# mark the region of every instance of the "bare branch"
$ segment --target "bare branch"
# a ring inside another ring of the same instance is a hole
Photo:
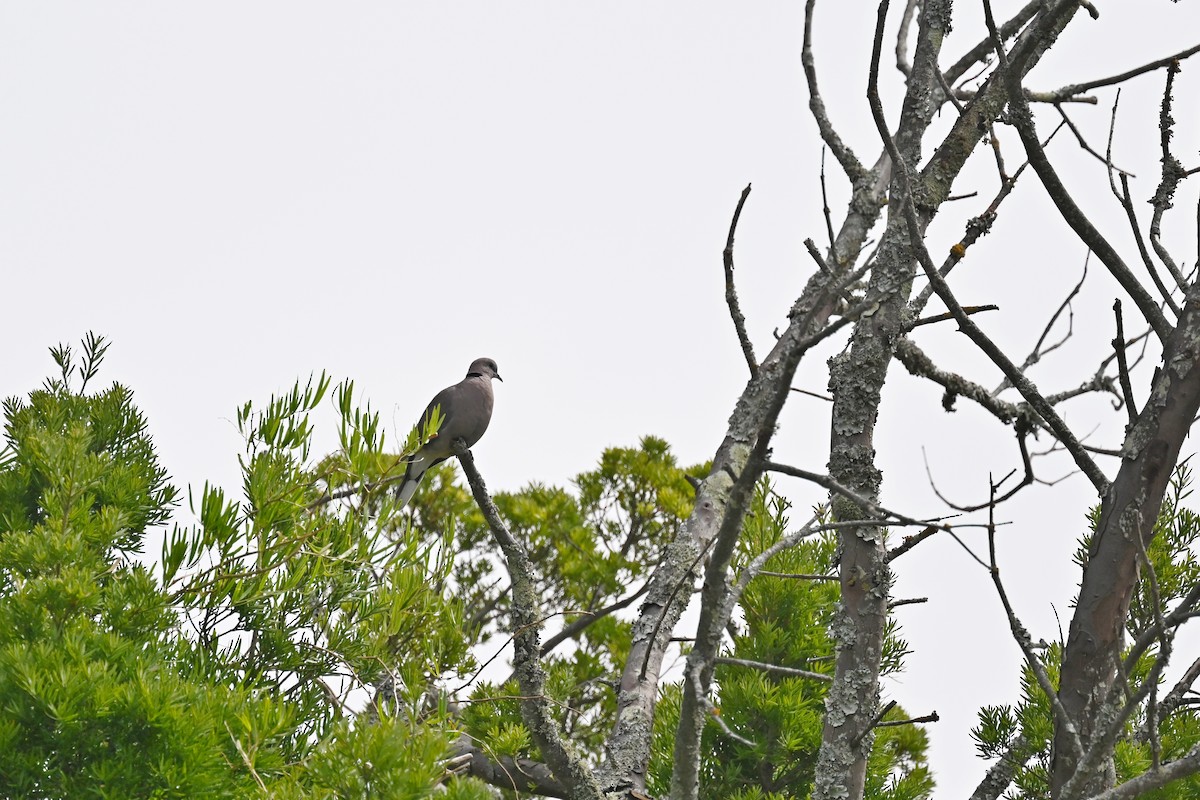
[[[908,0],[901,18],[897,34],[895,53],[897,69],[906,77],[910,75],[912,67],[908,55],[908,40],[915,12],[918,5],[918,0]]]
[[[540,649],[540,655],[545,656],[562,642],[574,638],[592,624],[609,615],[630,605],[634,601],[645,594],[648,588],[648,584],[642,586],[639,590],[628,596],[607,606],[592,612],[587,612],[574,622],[566,626],[556,634],[547,639]]]
[[[789,324],[740,396],[724,439],[713,459],[711,471],[698,489],[694,509],[667,550],[650,580],[650,588],[632,632],[632,638],[618,693],[617,718],[606,747],[606,760],[599,770],[602,783],[611,789],[644,791],[653,709],[658,696],[659,676],[668,641],[692,593],[675,594],[675,587],[691,577],[696,555],[712,547],[708,570],[715,582],[706,581],[700,628],[705,631],[704,649],[709,646],[708,627],[716,623],[715,615],[706,616],[705,608],[714,613],[719,602],[707,593],[723,594],[727,570],[762,463],[799,362],[810,346],[848,320],[827,324],[842,290],[836,278],[823,271],[813,276],[789,313]],[[686,691],[676,738],[672,791],[681,797],[695,797],[698,791],[699,737],[707,720],[703,697]],[[641,665],[648,665],[643,679]]]
[[[1125,212],[1132,231],[1139,254],[1164,303],[1171,309],[1177,319],[1180,313],[1179,305],[1174,299],[1159,275],[1146,247],[1129,191],[1128,177],[1121,173],[1120,178],[1122,190],[1118,198]]]
[[[787,677],[800,677],[827,682],[831,681],[832,677],[826,674],[750,660],[726,657],[719,657],[715,659],[715,663],[733,666],[741,666]]]
[[[1023,93],[1027,102],[1059,105],[1063,103],[1074,103],[1096,105],[1099,101],[1097,97],[1086,95],[1076,95],[1065,98],[1060,97],[1057,93],[1024,89]],[[976,96],[976,92],[966,89],[958,89],[953,93],[957,99],[969,101]]]
[[[957,374],[939,368],[919,346],[908,336],[897,341],[895,356],[912,375],[928,379],[944,387],[943,408],[947,411],[953,411],[956,397],[962,396],[978,404],[1002,422],[1008,425],[1021,416],[1032,420],[1035,416],[1027,406],[1022,406],[999,399],[989,389]]]
[[[550,711],[550,703],[546,694],[546,677],[539,661],[539,641],[540,624],[537,617],[537,590],[532,568],[524,548],[509,532],[488,492],[485,484],[464,441],[457,440],[452,444],[476,501],[504,555],[509,573],[512,596],[511,606],[514,647],[514,668],[524,699],[520,702],[521,713],[533,740],[550,766],[554,776],[570,788],[570,797],[602,799],[602,792],[589,766],[564,738]]]
[[[1197,658],[1188,668],[1168,694],[1164,697],[1159,706],[1160,710],[1160,718],[1164,719],[1183,703],[1184,696],[1200,676],[1200,658]]]
[[[1080,131],[1059,103],[1055,103],[1055,107],[1083,150],[1094,157],[1110,169],[1114,169],[1121,174],[1136,177],[1133,173],[1115,167],[1111,160],[1111,150],[1106,157],[1095,151],[1087,142]],[[1111,129],[1110,127],[1109,145],[1111,149]]]
[[[932,526],[928,526],[920,532],[914,535],[904,537],[901,544],[889,551],[888,556],[889,562],[909,551],[922,542],[945,529]]]
[[[1034,346],[1021,365],[1019,369],[1023,373],[1038,362],[1046,355],[1058,349],[1069,340],[1073,333],[1073,308],[1072,303],[1082,289],[1087,277],[1088,262],[1090,255],[1090,251],[1085,260],[1081,277],[1048,320]],[[1057,342],[1043,348],[1045,341],[1064,312],[1067,313],[1067,331]],[[1013,385],[1006,377],[992,393],[998,394]]]
[[[943,313],[919,319],[905,326],[906,332],[921,326],[954,319],[954,315],[949,312],[943,312]],[[965,306],[964,311],[969,315],[991,311],[999,310],[999,306],[992,304],[978,306]]]
[[[1026,487],[1033,484],[1035,480],[1031,459],[1027,446],[1026,438],[1029,431],[1029,427],[1017,424],[1016,436],[1023,469],[1023,477],[1015,486],[1000,497],[996,497],[993,492],[988,501],[972,505],[960,505],[951,501],[942,494],[933,481],[928,462],[925,465],[931,486],[939,499],[954,510],[964,513],[969,513],[1004,503]],[[1013,470],[996,485],[996,489],[1017,471]]]
[[[547,765],[533,760],[499,755],[489,751],[465,736],[461,736],[451,744],[451,760],[463,758],[469,763],[464,774],[480,779],[493,786],[519,792],[526,792],[545,797],[565,798],[569,796],[567,788],[556,779]]]
[[[1172,93],[1174,79],[1180,68],[1178,62],[1172,61],[1167,67],[1167,75],[1161,107],[1159,125],[1160,131],[1162,174],[1160,183],[1151,202],[1154,208],[1150,230],[1150,238],[1152,246],[1180,288],[1186,291],[1187,282],[1178,266],[1161,241],[1161,221],[1166,211],[1172,207],[1172,199],[1179,183],[1188,175],[1195,172],[1185,172],[1181,164],[1170,151],[1170,140],[1173,132]]]
[[[888,510],[881,505],[853,490],[840,484],[829,476],[812,472],[788,465],[768,461],[763,466],[766,471],[777,472],[806,480],[816,484],[855,503],[868,517],[877,517],[882,520],[890,518],[909,525],[920,526],[936,524],[937,520],[920,520]]]
[[[1198,44],[1172,55],[1143,65],[1116,75],[1082,83],[1065,86],[1048,94],[1058,99],[1062,100],[1092,89],[1122,83],[1140,75],[1169,66],[1173,63],[1184,60],[1200,51],[1200,44]]]
[[[806,7],[801,60],[809,91],[809,107],[822,139],[832,152],[849,180],[854,183],[865,174],[866,170],[850,148],[840,137],[832,125],[819,90],[812,47],[812,27],[816,0],[807,0]]]
[[[997,800],[1012,782],[1017,770],[1021,768],[1031,755],[1027,752],[1028,744],[1023,735],[1018,735],[1009,745],[1007,749],[988,770],[983,779],[968,800]]]
[[[1085,449],[1045,397],[1041,395],[1037,388],[977,326],[967,316],[946,283],[937,273],[922,242],[917,239],[917,250],[921,263],[937,294],[956,316],[963,331],[1001,370],[1072,456],[1075,462],[1101,494],[1107,489],[1108,479],[1090,457]],[[918,223],[909,208],[911,230]],[[920,229],[914,229],[914,237]]]
[[[1114,301],[1113,307],[1116,323],[1116,336],[1112,342],[1118,364],[1118,376],[1130,427],[1137,422],[1137,411],[1133,394],[1126,354],[1123,321],[1120,298]]]
[[[828,402],[832,402],[834,399],[826,395],[795,387],[791,387],[790,391],[819,399]]]
[[[916,724],[931,723],[940,721],[940,717],[935,710],[929,714],[918,717],[900,720],[882,721],[876,724],[875,728],[886,727],[896,727]]]
[[[1195,615],[1195,609],[1200,600],[1200,584],[1192,588],[1179,602],[1176,606],[1162,621],[1162,626],[1167,629],[1174,629]],[[1134,642],[1125,656],[1124,671],[1129,673],[1137,661],[1158,638],[1158,631],[1154,627],[1143,632]]]
[[[736,228],[744,205],[751,190],[749,183],[742,192],[733,215],[723,255],[725,282],[725,297],[741,348],[746,360],[752,377],[758,374],[758,363],[746,330],[745,318],[741,310],[734,282],[734,268],[733,251]]]
[[[704,703],[705,710],[710,719],[714,721],[725,736],[733,740],[746,747],[754,748],[759,747],[757,743],[734,732],[723,719],[718,708],[713,705],[711,701],[705,698]]]
[[[857,746],[867,734],[880,725],[883,717],[897,705],[896,701],[892,700],[883,705],[876,713],[863,730],[858,733],[852,741],[853,746]]]
[[[837,253],[836,238],[832,225],[831,212],[829,207],[825,171],[825,162],[826,146],[822,146],[819,179],[823,206],[822,210],[828,235],[830,256],[834,264],[840,263]]]
[[[963,238],[950,248],[949,256],[939,269],[939,274],[946,277],[956,264],[964,258],[969,248],[980,238],[990,232],[991,227],[996,218],[999,207],[1012,192],[1018,179],[1029,164],[1025,160],[1010,178],[1002,182],[1001,187],[985,211],[967,222]],[[933,294],[932,286],[926,285],[909,304],[910,313],[914,315],[919,314]],[[1048,144],[1061,129],[1061,125],[1054,129],[1043,143]],[[947,196],[947,202],[955,197]]]
[[[840,579],[835,575],[807,574],[803,573],[786,573],[764,570],[760,570],[758,574],[765,577],[772,577],[802,580],[823,581],[836,581]]]
[[[1132,800],[1174,781],[1200,772],[1200,744],[1182,758],[1167,763],[1156,769],[1149,770],[1141,775],[1126,782],[1091,797],[1090,800]]]

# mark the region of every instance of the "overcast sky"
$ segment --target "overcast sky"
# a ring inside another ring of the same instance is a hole
[[[753,181],[736,244],[739,287],[752,338],[762,355],[812,268],[801,242],[825,240],[818,180],[820,151],[799,66],[802,3],[491,2],[0,3],[0,396],[27,393],[53,369],[46,347],[97,331],[113,341],[101,378],[131,385],[167,467],[179,484],[239,486],[234,408],[249,399],[260,402],[314,371],[352,379],[391,430],[403,435],[435,391],[461,378],[473,357],[491,355],[502,373],[492,427],[474,452],[493,490],[514,490],[533,480],[563,484],[595,462],[605,445],[633,445],[644,433],[665,437],[686,464],[711,458],[746,375],[724,304],[720,254],[737,194]],[[943,721],[929,727],[941,798],[965,797],[983,773],[967,735],[978,705],[1015,699],[1019,659],[986,574],[952,543],[932,541],[897,563],[897,596],[931,598],[897,612],[916,652],[889,691],[915,716],[938,710]],[[925,478],[923,451],[942,489],[964,503],[984,499],[988,477],[1018,465],[1011,435],[961,400],[954,416],[942,413],[937,389],[912,379],[897,364],[888,382],[878,442],[886,503],[915,517],[945,513]],[[987,328],[1021,357],[1082,270],[1084,254],[1030,178],[1008,202],[992,234],[971,252],[955,284],[964,303],[1000,303]],[[1068,561],[1093,496],[1078,475],[1053,489],[1036,486],[1007,508],[1002,556],[1014,601],[1035,638],[1056,639],[1055,606],[1065,625],[1076,576]],[[1098,0],[1100,21],[1079,17],[1028,83],[1044,89],[1111,74],[1194,44],[1200,20],[1196,2]],[[826,1],[818,10],[816,54],[826,100],[843,135],[868,164],[880,151],[864,96],[875,4]],[[1108,345],[1115,286],[1096,266],[1077,304],[1073,342],[1030,374],[1050,392],[1089,378]],[[1157,183],[1156,116],[1162,72],[1138,80],[1122,96],[1113,160],[1133,173],[1139,211]],[[798,395],[781,420],[776,459],[821,470],[827,455],[828,407]],[[1102,171],[1065,134],[1052,148],[1093,217],[1129,245]],[[954,188],[980,196],[948,206],[931,230],[931,250],[943,253],[997,190],[994,166],[983,149]],[[919,343],[951,366],[993,386],[998,376],[944,325],[920,329]],[[1176,150],[1188,168],[1197,164],[1196,61],[1179,78]],[[1108,447],[1118,444],[1122,423],[1103,399],[1069,405],[1067,419]],[[976,4],[960,2],[945,64],[984,34]],[[1105,88],[1097,105],[1071,105],[1073,117],[1102,149],[1114,91]],[[1196,260],[1192,211],[1181,211],[1165,231],[1181,261]],[[802,366],[798,385],[822,392],[832,342]],[[839,219],[848,194],[830,158],[830,203]],[[884,92],[894,101],[902,87],[888,55]],[[820,494],[788,485],[802,511]],[[1010,166],[1020,162],[1015,136],[1002,130]],[[1196,186],[1179,193],[1180,208],[1195,209]],[[1069,466],[1047,459],[1044,474],[1057,478]],[[1038,123],[1045,132],[1058,118],[1042,108]],[[994,2],[1001,17],[1021,3]]]

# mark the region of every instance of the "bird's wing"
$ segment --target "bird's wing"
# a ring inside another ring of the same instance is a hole
[[[490,423],[493,405],[493,393],[490,379],[486,377],[469,377],[439,392],[429,404],[419,423],[423,431],[435,407],[439,407],[443,422],[436,435],[414,454],[407,465],[405,475],[397,491],[400,507],[406,505],[418,487],[423,475],[428,469],[452,455],[453,442],[462,437],[470,448],[480,439]]]

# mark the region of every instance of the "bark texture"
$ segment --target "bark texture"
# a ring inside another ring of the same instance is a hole
[[[839,570],[842,600],[830,628],[837,647],[835,676],[826,699],[826,713],[813,793],[818,800],[864,797],[867,760],[873,739],[870,727],[876,715],[879,697],[878,683],[886,625],[891,578],[883,530],[877,526],[861,526],[841,535]],[[899,205],[893,200],[867,293],[879,305],[855,326],[849,350],[830,360],[830,389],[834,397],[829,468],[831,477],[858,494],[877,502],[882,476],[875,464],[874,435],[883,384],[898,341],[907,324],[906,308],[915,268]],[[936,85],[934,74],[942,41],[949,28],[950,1],[930,0],[922,9],[919,35],[896,141],[905,160],[913,164],[920,159],[922,137],[937,104],[930,99]],[[836,521],[860,520],[869,516],[853,502],[836,496],[831,507]],[[893,179],[892,198],[902,197]]]

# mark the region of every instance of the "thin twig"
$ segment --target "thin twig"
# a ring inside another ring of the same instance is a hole
[[[745,318],[741,310],[734,282],[734,270],[733,249],[737,225],[744,205],[751,190],[751,185],[747,184],[740,197],[734,212],[730,226],[726,244],[723,253],[723,259],[725,279],[725,297],[741,348],[747,362],[752,378],[756,378],[760,369],[746,330]]]
[[[830,396],[795,387],[790,387],[790,391],[809,396],[828,402],[833,402],[833,398]]]
[[[964,114],[965,109],[956,92],[949,84],[944,74],[940,70],[935,70],[935,76],[943,93],[946,98],[954,107],[959,115]]]
[[[1107,158],[1097,152],[1087,143],[1082,134],[1067,114],[1060,103],[1054,103],[1055,107],[1083,150],[1094,157],[1102,163],[1122,174],[1132,177],[1137,177],[1132,173],[1116,167],[1112,164],[1111,157],[1111,152]],[[1111,147],[1111,127],[1109,141]]]
[[[1173,63],[1186,59],[1200,51],[1200,43],[1170,56],[1151,62],[1116,75],[1082,83],[1065,86],[1049,94],[1060,100],[1064,100],[1079,93],[1100,87],[1113,85],[1127,81],[1137,76],[1169,66]]]
[[[1172,311],[1177,319],[1181,313],[1179,305],[1173,298],[1161,278],[1148,251],[1143,237],[1130,194],[1127,175],[1122,174],[1120,178],[1122,190],[1118,198],[1125,212],[1132,231],[1139,254],[1147,271],[1165,303]]]
[[[817,672],[750,660],[727,657],[717,657],[713,663],[734,666],[741,666],[787,677],[800,677],[827,682],[832,681],[832,676]]]
[[[893,727],[926,723],[931,723],[940,721],[940,717],[936,711],[932,711],[929,715],[901,720],[885,721],[878,722],[875,727]]]
[[[974,65],[978,63],[985,63],[994,49],[992,38],[988,35],[984,37],[953,65],[945,71],[946,80],[952,83],[956,82]],[[1043,4],[1043,0],[1030,0],[1017,13],[1000,27],[999,32],[1001,37],[1006,40],[1017,34],[1037,13]]]
[[[868,172],[850,148],[840,137],[832,125],[819,90],[812,47],[812,26],[816,0],[807,0],[806,6],[801,57],[801,61],[809,91],[809,107],[823,142],[830,148],[852,185]]]
[[[545,656],[561,643],[576,636],[592,624],[609,615],[630,605],[634,601],[646,593],[649,585],[648,581],[636,592],[605,607],[592,612],[584,612],[580,619],[566,626],[560,631],[546,640],[540,648],[540,655]]]
[[[1114,301],[1113,309],[1116,323],[1116,336],[1112,341],[1118,365],[1118,378],[1127,411],[1130,429],[1136,424],[1138,413],[1134,399],[1124,343],[1124,329],[1120,298]]]
[[[1017,485],[998,498],[990,497],[988,501],[973,505],[960,505],[951,501],[940,492],[933,480],[927,458],[925,462],[925,466],[930,485],[937,497],[953,509],[962,513],[970,513],[984,509],[993,503],[997,505],[1004,503],[1026,487],[1033,484],[1036,479],[1034,473],[1026,439],[1029,431],[1027,427],[1017,424],[1016,436],[1024,472],[1022,479]],[[999,482],[1003,484],[1016,471],[1014,470]]]
[[[836,237],[832,225],[831,212],[828,201],[825,168],[825,157],[827,145],[822,146],[819,178],[823,207],[823,215],[826,226],[829,243],[829,251],[831,260],[835,264],[839,263],[836,245]]]
[[[740,735],[733,731],[723,719],[718,708],[707,697],[703,697],[703,702],[705,709],[708,713],[710,719],[715,722],[724,734],[731,739],[746,747],[753,748],[757,748],[758,744],[754,741]]]
[[[664,606],[664,612],[657,617],[650,640],[657,641],[666,613],[666,609],[672,605],[681,588],[686,581],[694,581],[693,575],[695,568],[706,555],[716,538],[709,540],[693,560],[688,569],[680,579],[673,587]],[[639,673],[639,680],[645,681],[649,664],[651,649],[647,648]]]
[[[1086,255],[1081,277],[1048,320],[1034,346],[1019,368],[1022,373],[1039,362],[1046,355],[1063,346],[1073,336],[1073,300],[1078,296],[1087,278],[1090,252]],[[1064,312],[1067,314],[1067,330],[1061,339],[1043,349],[1045,341]],[[1013,385],[1006,377],[992,393],[997,395]]]
[[[236,749],[250,773],[261,790],[265,795],[269,795],[270,793],[255,768],[253,763],[248,754],[239,740],[233,733],[227,721],[224,725],[234,744]]]
[[[954,319],[954,315],[949,312],[944,312],[933,316],[922,318],[905,326],[906,332],[921,326]],[[999,310],[999,306],[992,304],[978,306],[964,306],[964,312],[970,315],[990,311],[995,311]]]
[[[836,575],[813,574],[797,573],[789,573],[760,570],[757,575],[772,577],[803,580],[822,581],[837,581],[841,579]]]
[[[911,536],[904,537],[901,544],[889,551],[888,556],[889,562],[909,551],[922,542],[945,529],[942,528],[930,526]]]
[[[1092,460],[1073,433],[1038,389],[1007,357],[1001,349],[975,325],[965,313],[945,281],[938,273],[921,238],[920,226],[908,197],[912,189],[906,188],[904,213],[907,219],[911,241],[921,264],[938,296],[957,318],[961,329],[1001,370],[1044,421],[1051,431],[1063,444],[1079,467],[1101,495],[1108,487],[1108,479]],[[891,147],[895,148],[885,127],[879,127]],[[872,101],[873,106],[879,104],[877,91]],[[882,108],[877,123],[882,124]],[[896,169],[908,169],[897,163]],[[895,151],[893,160],[900,155]],[[904,176],[907,187],[907,171]]]
[[[1003,183],[997,193],[984,211],[966,223],[963,238],[950,248],[950,254],[938,271],[943,278],[966,256],[969,247],[989,232],[996,218],[999,207],[1012,192],[1018,179],[1028,165],[1028,161],[1024,161],[1009,179]],[[933,294],[933,287],[927,284],[909,304],[909,310],[914,316],[920,313]],[[1063,126],[1061,122],[1046,138],[1044,145],[1048,145]]]
[[[908,39],[917,6],[919,0],[908,0],[901,18],[897,34],[895,53],[897,69],[907,78],[910,74],[912,67],[908,57]]]
[[[854,503],[868,516],[894,519],[909,525],[921,526],[941,524],[939,520],[918,520],[909,516],[888,510],[876,502],[842,485],[827,475],[812,472],[788,465],[768,461],[763,466],[764,470],[782,473],[810,481],[834,493],[842,496]]]

